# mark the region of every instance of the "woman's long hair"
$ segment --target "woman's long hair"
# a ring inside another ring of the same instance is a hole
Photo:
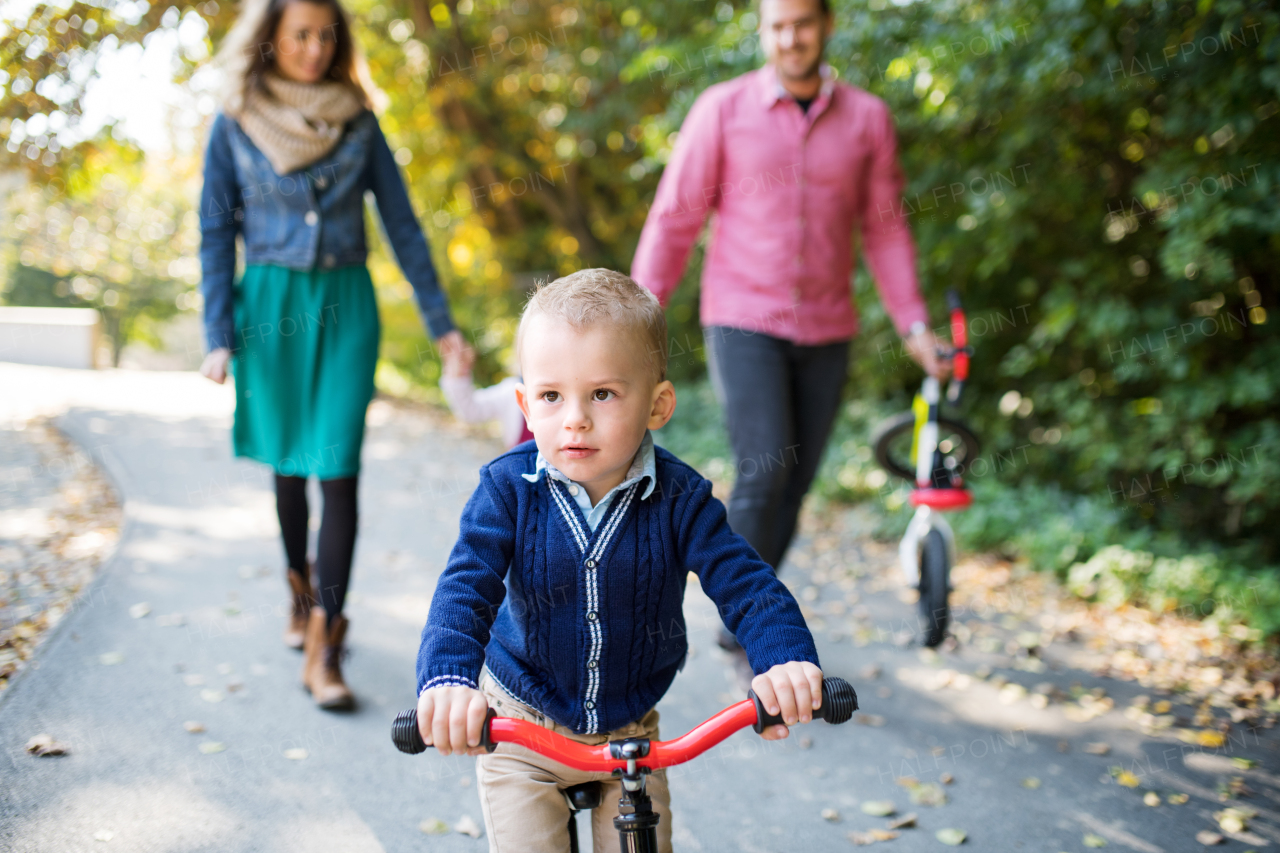
[[[364,59],[352,35],[349,17],[338,0],[244,0],[240,15],[225,39],[214,61],[223,71],[226,77],[221,99],[223,108],[227,113],[234,115],[240,112],[250,91],[255,88],[265,93],[264,75],[275,68],[274,39],[286,7],[292,2],[306,2],[331,9],[334,15],[334,35],[336,48],[328,74],[328,79],[347,84],[363,100],[366,106],[380,108],[385,96],[372,82]]]

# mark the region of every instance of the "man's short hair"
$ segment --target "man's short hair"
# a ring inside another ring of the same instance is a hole
[[[527,302],[517,333],[516,346],[517,360],[521,359],[521,348],[529,318],[539,314],[563,320],[576,329],[583,330],[603,323],[632,334],[642,346],[646,362],[657,382],[664,381],[668,360],[666,322],[663,310],[655,296],[625,274],[602,268],[592,268],[578,271],[538,287]]]

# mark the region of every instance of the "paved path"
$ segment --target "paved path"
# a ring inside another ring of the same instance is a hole
[[[299,656],[279,643],[285,597],[269,479],[260,466],[233,460],[228,449],[232,395],[188,373],[83,373],[0,364],[0,421],[56,413],[62,429],[99,459],[124,494],[126,522],[118,552],[26,671],[0,699],[0,849],[28,851],[479,851],[487,844],[462,835],[426,836],[417,827],[426,818],[480,820],[470,758],[399,755],[388,743],[388,723],[413,697],[413,656],[432,593],[479,465],[496,449],[415,411],[378,403],[371,409],[351,617],[349,679],[362,704],[356,714],[339,716],[318,712],[297,683]],[[982,656],[969,650],[937,660],[891,641],[913,610],[898,600],[879,549],[868,546],[866,566],[848,545],[835,555],[810,542],[811,568],[792,570],[799,585],[826,571],[814,608],[856,590],[880,629],[867,646],[856,646],[838,618],[828,617],[818,643],[827,671],[852,676],[867,712],[883,717],[883,725],[809,726],[775,746],[741,733],[702,760],[673,772],[677,849],[715,851],[842,850],[852,846],[846,834],[886,824],[859,811],[865,801],[887,799],[919,815],[920,826],[887,843],[890,851],[942,850],[933,833],[946,826],[964,829],[974,850],[1078,851],[1087,832],[1106,838],[1112,848],[1149,852],[1198,850],[1193,834],[1212,825],[1218,783],[1242,775],[1253,790],[1255,844],[1231,840],[1223,850],[1280,842],[1276,738],[1270,734],[1237,738],[1226,751],[1189,751],[1175,742],[1142,737],[1117,711],[1087,723],[1069,722],[1060,712],[999,703],[995,686],[977,682],[967,691],[927,689],[941,666],[971,671]],[[695,587],[686,604],[693,656],[661,707],[665,736],[682,733],[734,697],[722,658],[713,647],[714,611]],[[912,806],[897,776],[936,782],[944,772],[955,778],[941,807]],[[72,744],[68,757],[36,759],[22,745],[40,731]],[[1192,794],[1187,805],[1147,808],[1140,800],[1145,789]],[[1119,763],[1139,774],[1141,788],[1111,784],[1108,768]],[[1138,687],[1105,682],[1121,709]],[[1107,758],[1083,753],[1087,741],[1108,741],[1114,750]],[[1235,770],[1227,756],[1249,756],[1262,762],[1254,771]],[[1063,670],[1053,680],[1098,685],[1087,674]],[[129,607],[148,602],[151,615],[132,619]],[[885,674],[875,681],[858,675],[873,663]],[[207,731],[189,735],[183,722],[200,721]],[[1010,673],[1031,685],[1047,676]],[[213,742],[226,749],[207,755],[199,747]],[[1028,776],[1043,781],[1038,790],[1022,786]],[[823,809],[837,809],[839,821],[823,820]]]

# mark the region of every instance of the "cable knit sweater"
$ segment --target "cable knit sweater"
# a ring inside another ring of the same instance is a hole
[[[481,468],[480,483],[462,514],[459,537],[436,589],[417,659],[418,689],[454,684],[476,687],[483,666],[514,696],[578,733],[604,733],[639,719],[667,692],[688,651],[682,601],[688,572],[693,572],[743,647],[756,674],[786,661],[818,662],[815,644],[793,596],[745,541],[729,529],[723,504],[711,495],[711,483],[666,450],[656,449],[656,487],[646,499],[644,479],[618,495],[593,534],[563,482],[547,477],[531,484],[520,475],[534,472],[537,448],[530,440]]]

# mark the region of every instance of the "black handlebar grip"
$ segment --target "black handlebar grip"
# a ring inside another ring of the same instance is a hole
[[[421,736],[417,721],[416,708],[403,711],[397,715],[392,725],[391,737],[396,748],[402,752],[410,754],[419,754],[428,748]]]
[[[846,680],[836,677],[826,677],[823,682],[821,707],[813,712],[815,718],[823,719],[832,724],[839,724],[847,722],[858,708],[858,702],[855,690]],[[781,715],[769,715],[753,689],[749,693],[757,712],[757,720],[752,729],[757,733],[761,733],[765,728],[781,724],[785,725]]]
[[[392,740],[397,749],[408,754],[418,754],[430,747],[422,739],[417,720],[416,708],[401,711],[393,721],[391,734]],[[491,754],[498,745],[491,740],[490,722],[496,715],[496,710],[489,708],[482,728],[480,744]]]

